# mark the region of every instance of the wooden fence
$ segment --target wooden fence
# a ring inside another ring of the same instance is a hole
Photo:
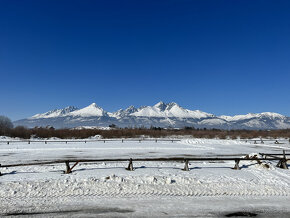
[[[79,163],[84,162],[88,163],[91,162],[124,162],[129,161],[129,164],[126,170],[134,171],[133,165],[133,161],[136,162],[168,162],[172,161],[177,162],[183,162],[186,164],[182,170],[189,171],[189,162],[202,161],[233,161],[236,163],[232,169],[239,170],[241,169],[239,165],[240,161],[257,161],[258,164],[261,164],[263,160],[272,161],[279,160],[277,166],[284,169],[288,169],[287,161],[290,160],[285,157],[290,155],[290,154],[286,154],[284,150],[282,154],[276,154],[260,153],[261,157],[260,158],[256,157],[251,157],[247,156],[243,157],[223,157],[225,156],[219,157],[220,156],[214,157],[206,157],[192,158],[184,157],[162,158],[139,158],[131,159],[133,158],[127,159],[122,158],[116,159],[78,159],[60,160],[41,162],[37,162],[25,163],[0,165],[0,167],[4,168],[19,167],[37,165],[45,165],[54,164],[65,163],[66,169],[64,173],[68,174],[72,172],[73,168]],[[73,166],[70,166],[70,163],[74,163]],[[1,173],[0,171],[0,175],[2,175]]]
[[[88,140],[4,140],[0,141],[0,143],[6,144],[15,143],[29,143],[27,144],[36,143],[46,143],[44,144],[53,143],[66,143],[64,144],[71,143],[82,143],[101,142],[105,142],[103,143],[110,142],[137,142],[141,143],[143,141],[160,142],[177,142],[182,140],[180,139],[148,139],[145,138],[141,139],[106,139]]]
[[[249,142],[253,142],[255,144],[259,144],[257,143],[264,144],[264,142],[274,142],[276,144],[282,144],[289,143],[290,145],[290,139],[243,139],[240,141]]]
[[[91,139],[85,140],[0,140],[0,144],[21,143],[25,143],[29,144],[34,143],[46,143],[44,144],[53,143],[66,143],[64,144],[71,143],[82,143],[101,142],[105,142],[103,143],[110,142],[137,142],[141,143],[142,141],[155,142],[178,142],[182,140],[180,139],[161,139],[163,138],[149,139],[145,138],[137,139],[126,138],[122,139],[101,139],[89,140]],[[282,144],[289,143],[290,145],[290,139],[241,139],[241,141],[246,142],[252,142],[255,144],[264,144],[264,142],[273,142],[276,144]]]

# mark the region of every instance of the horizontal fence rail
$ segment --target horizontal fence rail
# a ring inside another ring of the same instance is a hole
[[[0,143],[8,144],[13,143],[26,143],[30,144],[31,143],[46,143],[44,144],[51,143],[82,143],[101,142],[124,142],[139,142],[139,143],[143,141],[147,142],[178,142],[182,140],[180,139],[129,139],[125,138],[127,139],[108,139],[84,140],[1,140]]]
[[[290,140],[286,138],[282,139],[281,138],[279,139],[262,139],[264,138],[259,139],[255,138],[257,139],[239,139],[242,141],[262,141],[260,140],[265,141],[277,141],[275,140],[282,141],[288,141]]]
[[[255,144],[261,143],[262,144],[265,142],[274,142],[276,144],[282,144],[289,143],[290,145],[290,139],[241,139],[241,141],[248,142],[253,142]]]
[[[261,157],[255,156],[251,157],[247,156],[243,157],[218,157],[220,156],[212,157],[198,157],[194,158],[182,157],[160,158],[140,158],[130,159],[126,158],[106,159],[68,159],[49,161],[38,162],[24,163],[12,164],[0,165],[0,167],[4,168],[19,167],[23,166],[44,165],[65,163],[66,167],[66,171],[64,171],[66,174],[71,173],[73,168],[79,163],[84,162],[88,163],[93,162],[124,162],[129,161],[129,164],[126,170],[134,171],[133,165],[133,161],[136,162],[168,162],[172,161],[179,162],[185,162],[184,171],[189,171],[189,161],[193,162],[196,161],[235,161],[235,166],[231,169],[239,170],[241,169],[239,165],[240,161],[257,161],[258,165],[262,163],[261,161],[279,161],[276,166],[284,169],[288,169],[287,161],[290,159],[285,158],[290,155],[285,153],[283,150],[283,154],[276,154],[260,153]],[[70,163],[75,163],[71,168]]]
[[[231,157],[223,157],[219,158],[219,157],[214,158],[210,157],[200,158],[187,158],[178,157],[174,158],[139,158],[131,159],[136,162],[183,162],[187,160],[190,161],[233,161],[237,160],[241,161],[258,160],[262,161],[263,160],[273,161],[274,160],[280,160],[281,158],[282,157],[264,158],[251,158]],[[38,165],[45,165],[62,163],[69,162],[88,162],[86,163],[93,162],[125,162],[129,160],[130,160],[130,158],[124,158],[120,159],[69,159],[50,161],[38,162],[24,163],[14,164],[0,165],[0,167],[4,168],[11,167],[27,166]]]
[[[139,143],[143,141],[146,142],[178,142],[182,140],[183,139],[164,139],[160,138],[152,139],[154,138],[149,139],[145,138],[138,139],[134,138],[135,139],[126,138],[120,139],[93,139],[73,140],[23,140],[0,140],[0,144],[3,143],[3,144],[18,143],[29,143],[27,144],[34,143],[46,143],[44,144],[53,143],[82,143],[103,142],[130,142],[139,142]],[[282,144],[289,143],[290,145],[290,139],[242,139],[239,141],[246,142],[252,142],[255,144],[261,143],[262,144],[265,142],[273,142],[276,144]]]
[[[284,153],[286,154],[282,153],[284,154],[270,153],[259,153],[260,155],[265,156],[269,156],[273,155],[277,156],[284,155],[289,156],[290,154]]]

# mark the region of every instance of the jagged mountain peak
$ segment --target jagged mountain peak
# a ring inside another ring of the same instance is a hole
[[[88,106],[89,107],[97,107],[97,104],[95,103],[93,103]]]
[[[133,113],[137,111],[137,109],[132,105],[130,106],[124,110],[125,109],[120,109],[117,111],[113,113],[108,114],[113,117],[120,118],[126,116],[128,116]]]
[[[159,108],[160,110],[164,110],[167,109],[167,110],[174,106],[176,106],[181,107],[176,103],[174,102],[166,103],[162,101],[159,102],[152,107]]]
[[[166,104],[162,101],[159,102],[152,107],[158,108],[163,111],[166,109],[167,105],[168,104]]]
[[[78,110],[78,108],[73,106],[67,106],[69,107],[65,107],[64,109],[61,109],[61,114],[66,114],[72,112],[76,110]]]
[[[169,111],[174,108],[176,109],[183,110],[187,110],[185,109],[177,104],[178,103],[172,102],[170,103],[168,103],[166,109],[167,110]]]
[[[270,112],[264,112],[260,114],[263,116],[265,116],[273,118],[287,118],[285,116],[278,113]]]
[[[71,112],[70,115],[75,116],[87,117],[102,116],[108,116],[107,112],[103,110],[104,109],[100,107],[95,103],[93,103],[88,106],[78,110]]]
[[[100,107],[96,104],[96,103],[92,103],[86,107],[84,108],[102,108]]]
[[[145,106],[138,108],[137,112],[131,114],[132,116],[143,117],[168,117],[189,118],[193,118],[198,119],[208,117],[212,117],[212,114],[210,114],[200,111],[193,111],[186,109],[183,108],[177,104],[178,103],[172,102],[167,104],[161,101],[160,102],[156,104],[153,106]]]
[[[228,121],[233,121],[246,120],[258,118],[275,119],[284,119],[287,117],[285,116],[277,113],[269,112],[264,112],[260,113],[249,113],[245,115],[239,115],[229,116],[223,115],[218,117]]]
[[[138,110],[132,105],[130,106],[124,110],[130,112]]]
[[[198,110],[192,110],[186,109],[180,106],[175,102],[167,103],[161,101],[152,106],[144,106],[137,108],[130,106],[125,109],[121,109],[113,113],[109,113],[105,111],[95,103],[93,103],[81,109],[71,106],[61,109],[52,110],[42,114],[37,114],[32,117],[14,122],[15,126],[20,125],[24,125],[28,127],[43,126],[49,125],[58,128],[62,128],[82,126],[103,126],[105,127],[114,124],[121,127],[138,126],[174,127],[181,128],[187,126],[193,126],[197,128],[209,128],[232,129],[281,129],[290,128],[290,117],[284,116],[280,114],[271,112],[255,113],[249,113],[244,115],[226,116],[218,116]]]
[[[160,101],[153,106],[158,107],[160,105],[165,105],[163,104],[167,105],[162,101]]]
[[[55,109],[41,114],[37,114],[29,118],[32,119],[49,118],[64,116],[70,113],[71,112],[78,110],[79,109],[73,106],[69,106],[67,107],[66,107],[62,109]]]

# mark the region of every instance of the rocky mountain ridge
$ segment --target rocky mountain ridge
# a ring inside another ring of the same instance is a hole
[[[121,109],[115,112],[108,112],[94,103],[84,108],[79,109],[75,107],[71,106],[62,109],[58,109],[35,115],[25,119],[15,121],[13,125],[23,125],[28,127],[43,126],[52,126],[56,128],[72,128],[80,126],[96,126],[105,127],[114,124],[120,127],[151,127],[151,126],[167,128],[181,128],[188,126],[198,128],[238,129],[281,129],[290,128],[290,118],[286,116],[277,113],[267,112],[254,114],[253,112],[245,115],[225,116],[218,116],[198,110],[192,110],[186,109],[173,102],[167,104],[163,102],[159,102],[153,106],[144,106],[137,108],[131,106],[126,109]]]

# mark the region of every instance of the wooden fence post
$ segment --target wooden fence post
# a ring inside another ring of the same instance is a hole
[[[70,161],[65,161],[66,167],[65,175],[66,174],[72,173],[73,168],[79,163],[79,161],[75,162],[75,163],[71,168],[69,162]]]
[[[284,169],[288,169],[287,161],[284,159],[283,159],[281,164],[281,168]]]
[[[66,167],[66,169],[65,174],[69,174],[71,171],[69,170],[71,170],[70,166],[69,161],[65,161]]]
[[[288,169],[287,161],[286,157],[285,150],[283,150],[283,158],[281,158],[276,166],[283,169]]]
[[[189,161],[187,160],[185,160],[185,164],[184,169],[181,170],[185,171],[189,171],[189,168],[188,164],[189,166]]]
[[[133,165],[132,158],[130,158],[128,167],[125,169],[129,171],[134,171]]]
[[[9,145],[9,141],[7,141],[8,146]]]
[[[236,159],[235,161],[235,165],[233,169],[236,170],[240,170],[241,168],[240,169],[239,164],[240,160]]]

